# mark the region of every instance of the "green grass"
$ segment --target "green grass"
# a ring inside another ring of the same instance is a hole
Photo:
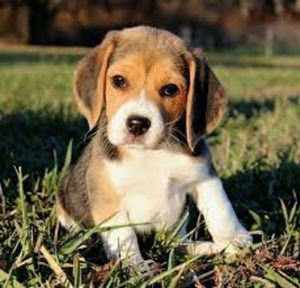
[[[222,255],[211,257],[201,257],[181,256],[174,252],[179,239],[175,234],[156,233],[153,241],[142,241],[146,257],[161,263],[162,271],[157,276],[148,278],[138,274],[128,274],[121,263],[100,263],[101,247],[94,232],[100,229],[83,231],[74,235],[58,229],[54,203],[57,186],[69,143],[73,138],[73,154],[78,154],[87,128],[85,121],[77,112],[72,102],[72,75],[75,64],[82,54],[81,50],[40,49],[0,49],[0,181],[3,192],[0,205],[0,287],[62,287],[70,285],[78,287],[85,283],[92,282],[103,287],[144,287],[148,286],[171,287],[210,287],[218,285],[233,287],[298,287],[300,276],[299,247],[299,219],[300,165],[300,56],[283,56],[271,58],[256,56],[221,54],[209,55],[216,72],[226,88],[230,101],[228,112],[221,126],[209,139],[217,168],[240,219],[255,234],[256,244],[235,258],[227,258]],[[202,223],[197,233],[202,238],[209,237]],[[82,249],[84,243],[88,248]]]

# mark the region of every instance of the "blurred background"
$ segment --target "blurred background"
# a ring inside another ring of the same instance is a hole
[[[86,121],[78,112],[72,100],[73,73],[80,58],[101,41],[108,30],[144,24],[167,29],[179,35],[191,46],[203,48],[211,66],[227,92],[229,103],[227,111],[222,123],[208,138],[217,170],[239,217],[248,229],[259,232],[256,236],[267,241],[265,250],[256,249],[251,256],[225,265],[217,259],[198,265],[205,273],[199,278],[204,287],[263,287],[299,287],[299,239],[300,208],[299,204],[300,182],[300,0],[76,0],[0,0],[0,287],[18,279],[11,287],[65,287],[65,283],[60,285],[46,259],[37,248],[42,244],[49,254],[54,255],[74,286],[85,283],[90,272],[90,263],[80,262],[76,248],[66,255],[59,252],[65,243],[63,237],[58,239],[54,204],[62,168],[71,158],[75,160],[86,143],[88,127]],[[166,255],[166,249],[155,245],[149,257],[157,261],[159,255],[161,263],[169,263],[172,254]],[[114,267],[108,274],[110,287],[118,287],[125,279]],[[168,277],[174,287],[173,279],[182,279],[180,270],[179,276]],[[199,235],[207,237],[203,224]],[[162,287],[170,287],[165,281]]]
[[[263,52],[270,55],[275,52],[290,53],[300,51],[300,0],[230,0],[226,1],[214,0],[79,0],[75,1],[69,0],[0,0],[0,43],[20,44],[78,46],[92,46],[97,45],[107,30],[143,24],[165,28],[174,32],[184,38],[186,42],[194,46],[201,46],[208,50],[241,49],[250,49],[254,52]]]

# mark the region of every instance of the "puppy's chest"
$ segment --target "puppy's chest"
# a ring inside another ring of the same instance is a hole
[[[199,178],[201,172],[198,163],[187,156],[166,151],[148,151],[142,150],[132,152],[129,158],[119,163],[107,163],[111,180],[117,192],[122,198],[122,203],[123,207],[127,212],[130,218],[133,223],[142,223],[146,222],[151,224],[143,226],[137,226],[138,230],[146,230],[153,228],[171,228],[177,221],[183,209],[187,192],[191,183]]]

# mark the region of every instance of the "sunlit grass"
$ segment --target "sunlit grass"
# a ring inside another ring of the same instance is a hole
[[[73,155],[78,154],[87,126],[72,104],[72,75],[76,63],[83,51],[65,51],[57,53],[56,49],[41,54],[35,49],[21,51],[15,48],[11,51],[0,52],[0,181],[4,196],[0,199],[0,286],[9,287],[61,287],[68,286],[79,287],[84,284],[93,282],[104,287],[145,287],[158,285],[164,287],[224,286],[237,287],[299,287],[300,270],[299,255],[299,232],[300,150],[300,78],[299,70],[300,58],[293,56],[269,58],[238,55],[209,55],[217,74],[226,88],[230,101],[228,112],[222,124],[209,139],[217,168],[242,222],[255,234],[256,244],[249,250],[245,250],[236,258],[227,258],[222,255],[206,258],[178,255],[175,248],[180,239],[175,233],[167,234],[160,230],[153,239],[141,241],[145,256],[161,263],[162,272],[149,278],[137,273],[128,274],[122,263],[103,263],[101,245],[94,233],[92,241],[82,241],[91,236],[94,230],[86,230],[73,234],[58,229],[54,206],[57,184],[67,155],[67,163],[71,154],[66,152],[68,145],[73,138]],[[199,234],[201,238],[209,237],[201,220]]]

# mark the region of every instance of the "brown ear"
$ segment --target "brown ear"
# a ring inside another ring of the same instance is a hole
[[[189,65],[190,83],[187,97],[186,116],[186,127],[187,141],[190,149],[193,151],[200,139],[204,136],[212,132],[218,125],[224,113],[227,102],[225,91],[223,87],[205,60],[204,57],[193,55]]]
[[[105,81],[109,58],[114,49],[116,42],[116,36],[117,32],[114,31],[107,34],[101,44],[97,46],[79,62],[74,76],[74,91],[75,101],[79,110],[87,119],[90,129],[94,127],[97,122],[101,112],[102,108],[105,104]]]

